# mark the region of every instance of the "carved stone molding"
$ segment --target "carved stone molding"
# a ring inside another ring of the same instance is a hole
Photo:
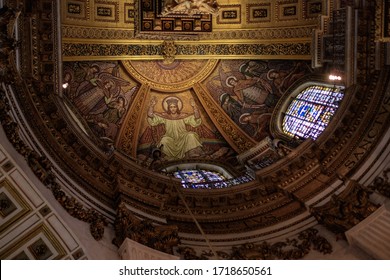
[[[292,260],[301,259],[312,250],[316,250],[323,254],[328,254],[332,253],[332,246],[327,239],[318,234],[318,230],[313,228],[300,232],[297,238],[294,238],[283,241],[272,243],[265,241],[261,243],[249,243],[239,246],[235,246],[231,248],[231,251],[217,251],[217,259],[234,260],[284,260],[288,259]],[[192,247],[179,247],[178,252],[182,257],[184,259],[191,260],[195,259],[199,260],[203,260],[215,258],[214,254],[210,251],[206,251],[196,252]]]
[[[371,202],[369,199],[371,192],[361,186],[355,181],[350,181],[346,189],[340,195],[332,195],[331,200],[323,206],[315,207],[311,208],[311,212],[318,221],[319,223],[324,225],[331,231],[341,238],[345,238],[345,232],[358,224],[377,210],[379,206]]]
[[[127,238],[131,239],[139,243],[159,251],[169,254],[173,254],[173,248],[180,243],[180,239],[178,235],[178,230],[176,226],[160,225],[155,225],[150,221],[139,219],[133,215],[131,211],[129,211],[124,203],[119,203],[117,210],[117,215],[114,224],[115,233],[116,235],[113,241],[114,244],[119,247],[125,240]]]

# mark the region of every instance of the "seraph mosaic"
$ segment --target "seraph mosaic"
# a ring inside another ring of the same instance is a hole
[[[225,60],[221,61],[215,72],[204,83],[213,97],[236,124],[244,131],[255,140],[259,141],[270,135],[269,128],[269,124],[274,107],[279,99],[294,82],[312,72],[308,62],[304,61],[252,60]]]
[[[64,91],[66,96],[76,108],[86,122],[91,131],[98,137],[108,143],[113,143],[118,133],[120,126],[134,95],[139,87],[136,83],[127,77],[117,62],[65,62],[63,70],[63,82],[68,85]]]

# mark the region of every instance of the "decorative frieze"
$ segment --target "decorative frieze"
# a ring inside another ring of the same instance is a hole
[[[301,42],[297,43],[275,43],[253,44],[223,44],[219,43],[213,44],[205,44],[187,45],[176,43],[176,51],[175,56],[178,58],[190,57],[203,59],[213,57],[233,57],[237,58],[237,56],[266,57],[284,58],[288,57],[295,58],[301,58],[310,57],[311,46],[310,42],[303,43]],[[65,60],[95,60],[107,57],[122,59],[128,59],[133,57],[139,59],[139,56],[150,57],[147,59],[162,59],[164,56],[163,45],[127,44],[111,44],[79,43],[63,43],[62,52]]]
[[[301,232],[296,238],[286,239],[288,240],[273,243],[265,241],[261,243],[248,243],[244,245],[236,246],[232,247],[231,251],[217,251],[217,257],[210,251],[201,250],[201,252],[197,252],[194,248],[188,247],[179,247],[177,251],[182,257],[184,259],[191,260],[195,259],[199,260],[216,259],[214,258],[229,260],[288,260],[286,259],[294,260],[303,258],[306,255],[312,250],[318,251],[323,254],[328,254],[332,253],[332,246],[329,241],[322,236],[318,234],[318,229],[311,228]]]

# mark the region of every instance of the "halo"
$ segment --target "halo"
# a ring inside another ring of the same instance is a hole
[[[267,73],[266,77],[268,77],[266,78],[271,81],[274,79],[270,77],[270,74],[276,72],[276,73],[279,72],[275,69],[270,69]]]
[[[225,81],[226,86],[231,87],[233,87],[233,85],[231,85],[228,81],[232,79],[236,81],[238,81],[237,76],[236,78],[233,74],[232,76],[228,76]]]
[[[242,124],[248,124],[249,122],[250,121],[244,122],[243,119],[244,117],[252,115],[249,113],[243,113],[239,118],[239,123]]]
[[[222,104],[225,98],[225,96],[229,95],[229,94],[225,92],[226,93],[221,94],[219,97],[220,104]]]
[[[128,102],[126,98],[124,96],[120,95],[117,97],[117,100],[122,99],[124,100],[124,107],[126,108]]]
[[[183,107],[183,104],[180,98],[173,96],[167,96],[169,97],[165,97],[162,102],[162,105],[165,112],[168,112],[168,105],[167,100],[170,99],[176,99],[178,104],[178,110],[181,111]]]

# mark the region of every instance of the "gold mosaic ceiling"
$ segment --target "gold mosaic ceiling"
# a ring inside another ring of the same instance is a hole
[[[193,99],[200,111],[202,126],[195,131],[208,149],[206,154],[213,158],[226,156],[226,149],[239,153],[246,151],[269,134],[268,127],[273,108],[283,91],[297,79],[313,72],[310,66],[312,33],[319,21],[319,17],[328,13],[329,6],[325,0],[308,1],[218,1],[218,13],[213,15],[176,15],[172,17],[158,15],[165,1],[98,1],[73,0],[61,2],[62,30],[62,41],[65,79],[71,79],[69,88],[65,94],[79,113],[91,135],[112,141],[114,147],[133,157],[145,160],[141,155],[148,157],[148,151],[162,135],[154,129],[151,133],[147,120],[148,105],[154,97],[160,103],[170,94],[180,100],[185,114],[190,114],[192,110],[190,104]],[[263,86],[258,83],[257,90],[267,92],[268,100],[254,100],[260,104],[244,109],[234,109],[226,97],[234,95],[234,88],[225,82],[231,77],[242,81],[250,77],[245,83],[249,83],[252,78],[261,79]],[[90,88],[84,86],[90,78],[103,80],[103,76],[115,76],[115,88],[110,105],[105,92],[98,90],[93,81]],[[124,100],[120,115],[107,124],[103,117],[114,114],[110,108],[118,100]],[[283,89],[270,89],[276,85],[268,74],[276,70],[280,76],[278,83],[287,76],[289,82],[283,82]],[[209,20],[212,27],[208,30],[196,27],[199,20]],[[80,76],[86,69],[93,70],[96,65],[98,72]],[[241,73],[244,68],[256,68],[254,73]],[[190,22],[193,29],[183,31],[183,25]],[[265,106],[261,114],[255,112],[255,106]],[[156,113],[163,113],[163,106],[156,106]],[[96,98],[88,97],[95,90],[99,91]],[[258,120],[244,122],[241,116]],[[223,108],[222,100],[229,107]]]

